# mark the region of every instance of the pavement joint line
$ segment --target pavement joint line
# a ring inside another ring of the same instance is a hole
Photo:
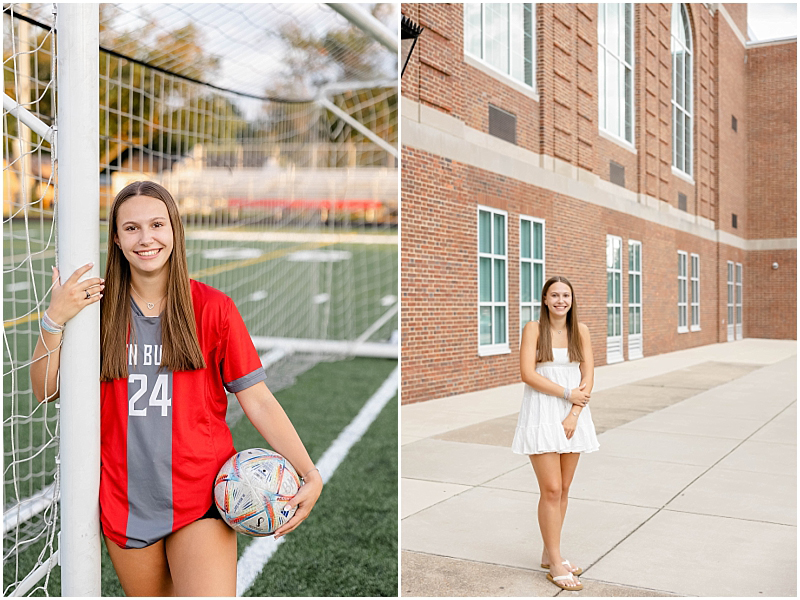
[[[504,568],[515,569],[526,571],[543,573],[547,571],[537,567],[526,567],[515,565],[510,565],[482,560],[472,559],[444,554],[437,554],[415,550],[403,549],[402,552],[407,552],[422,555],[444,558],[466,562],[476,563]]]
[[[467,488],[434,503],[406,516],[402,520],[418,514],[439,504],[461,495],[478,487],[481,487],[485,489],[504,489],[502,488],[491,488],[484,486],[484,484],[510,472],[509,470],[508,472],[488,480],[482,484],[473,485],[467,484],[456,483],[407,477],[401,477],[401,479],[408,479],[416,481],[453,485],[467,486]]]
[[[595,498],[569,497],[570,500],[578,500],[592,502],[597,502],[607,504],[647,509],[653,510],[659,508],[655,506],[640,505]],[[519,490],[515,490],[506,488],[487,488],[484,489],[495,490],[501,490],[538,495],[538,492],[527,492]]]
[[[603,584],[621,588],[632,589],[652,592],[665,594],[667,596],[683,596],[666,590],[645,587],[604,580],[598,579],[586,578],[586,580],[595,583]],[[560,596],[564,592],[569,590],[562,590],[555,595]],[[584,574],[580,574],[581,581],[584,581]]]
[[[740,517],[735,517],[727,515],[722,515],[703,513],[696,512],[671,508],[664,508],[665,511],[700,516],[718,518],[750,522],[764,524],[769,524],[793,528],[796,529],[797,525],[794,525],[785,523]]]
[[[669,504],[677,498],[686,490],[737,449],[746,441],[765,427],[784,412],[789,409],[796,400],[793,400],[779,412],[768,420],[760,427],[696,477],[689,483],[680,490],[660,508],[659,508],[651,515],[599,557],[599,558],[584,569],[584,573],[612,552],[619,546],[647,523],[664,510],[668,510],[672,512],[684,512],[666,508]],[[738,519],[742,521],[748,519]],[[713,515],[704,515],[707,516],[715,516]]]
[[[705,467],[708,465],[692,463],[661,460],[652,459],[645,462],[654,463],[659,463],[673,465],[677,465],[695,467]],[[629,459],[633,457],[623,455],[619,455],[611,453],[605,455],[616,458],[627,458]],[[725,438],[708,438],[711,439],[727,439]],[[705,437],[703,436],[695,436],[698,437]]]
[[[729,440],[739,440],[742,438],[736,437],[725,437],[717,435],[702,435],[689,433],[670,431],[661,431],[649,429],[638,429],[631,426],[624,428],[627,430],[653,434],[661,434],[674,435],[695,438],[703,438]],[[671,462],[669,461],[661,461],[664,462]]]
[[[722,518],[760,523],[780,525],[791,527],[796,527],[796,525],[741,517],[734,517],[726,515],[720,515],[695,512],[670,508],[666,508],[662,505],[661,509],[671,512],[676,512],[701,516],[717,517]],[[660,507],[649,505],[642,505],[595,498],[590,498],[574,496],[570,496],[570,500],[578,500],[590,502],[594,502],[654,510]],[[538,492],[531,492],[507,488],[495,488],[484,486],[478,486],[490,490],[498,490],[509,491],[527,494],[538,495]],[[759,471],[745,471],[748,472],[761,472]],[[732,470],[737,472],[743,470]]]
[[[495,566],[497,567],[535,573],[547,573],[548,571],[539,567],[526,567],[515,565],[510,565],[474,559],[467,559],[462,557],[412,550],[401,550],[401,552],[407,552],[413,554],[428,556],[439,558],[445,558],[457,561]],[[664,593],[671,596],[677,596],[677,594],[664,590],[620,583],[598,579],[587,578],[588,581],[610,585],[622,588],[641,590]],[[561,590],[554,595],[557,596],[561,595]],[[579,576],[583,579],[584,575]],[[398,587],[402,587],[401,583]]]

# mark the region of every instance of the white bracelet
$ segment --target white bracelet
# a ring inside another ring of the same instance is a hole
[[[570,389],[565,387],[564,392],[564,396],[563,396],[565,401],[568,401],[571,395],[571,391]]]
[[[302,478],[304,481],[307,476],[309,474],[314,471],[317,471],[319,474],[319,472],[318,468],[315,467],[305,473],[305,475],[301,476],[301,480]],[[320,474],[321,476],[321,473]]]
[[[52,318],[51,319],[45,310],[42,314],[41,323],[41,328],[49,333],[54,334],[62,333],[66,325],[59,324],[55,322]]]

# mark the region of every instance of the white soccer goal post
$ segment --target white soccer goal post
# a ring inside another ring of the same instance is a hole
[[[32,395],[28,369],[38,335],[40,315],[49,303],[50,266],[57,263],[64,278],[85,262],[96,262],[91,277],[104,273],[108,207],[115,194],[131,180],[150,179],[164,184],[177,200],[185,223],[190,274],[233,297],[260,352],[273,392],[291,384],[296,376],[320,361],[357,356],[398,358],[398,120],[397,37],[363,7],[345,18],[324,4],[4,4],[3,192],[4,408],[4,595],[100,595],[100,537],[97,507],[86,499],[97,496],[99,453],[99,307],[85,311],[68,324],[61,356],[61,399],[40,406]],[[386,21],[387,5],[370,5],[371,12]],[[241,416],[231,402],[229,423]]]
[[[60,362],[60,413],[61,517],[60,554],[62,595],[81,597],[99,596],[101,579],[99,506],[100,462],[100,304],[96,303],[86,308],[67,323],[63,338]],[[63,280],[85,263],[95,263],[86,277],[100,276],[98,223],[99,219],[99,193],[98,150],[99,124],[97,106],[86,99],[98,97],[99,79],[98,47],[99,27],[97,5],[89,3],[58,4],[57,13],[57,73],[58,107],[56,155],[58,159],[58,264]]]

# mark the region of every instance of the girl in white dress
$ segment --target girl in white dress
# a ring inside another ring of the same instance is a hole
[[[567,506],[569,490],[581,452],[594,452],[599,446],[588,405],[593,384],[593,360],[589,330],[583,323],[579,323],[572,285],[565,277],[554,276],[543,285],[539,322],[528,322],[523,331],[520,353],[521,377],[525,385],[523,400],[512,448],[515,453],[529,455],[540,489],[538,520],[544,544],[541,567],[549,570],[547,578],[560,588],[572,591],[583,589],[578,578],[582,571],[561,556],[560,537]]]

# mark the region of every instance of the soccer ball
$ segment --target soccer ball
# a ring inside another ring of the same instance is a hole
[[[300,478],[294,468],[282,455],[266,449],[256,448],[240,452],[232,456],[221,468],[216,478],[214,488],[215,504],[226,523],[237,532],[258,537],[270,535],[293,516],[295,509],[287,505],[301,486]]]

